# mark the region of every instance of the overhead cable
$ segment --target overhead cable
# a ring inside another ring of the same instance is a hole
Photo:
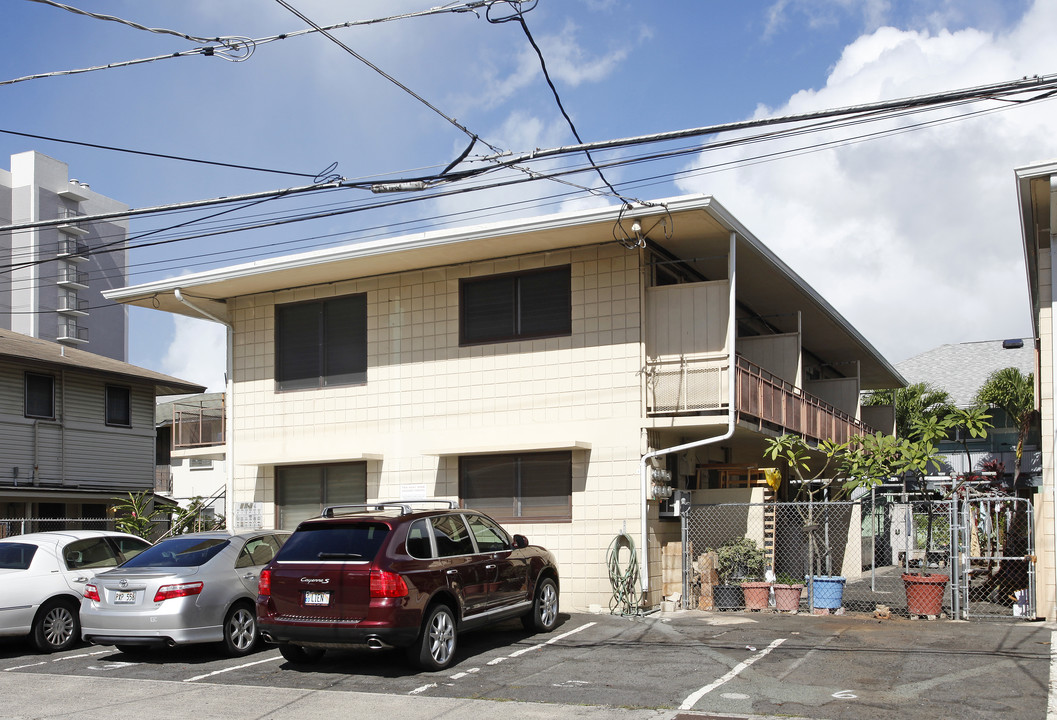
[[[528,8],[524,7],[525,3],[514,0],[507,0],[506,4],[514,11],[504,16],[492,16],[492,6],[487,9],[486,16],[489,22],[495,24],[502,24],[510,22],[515,22],[519,24],[526,38],[537,55],[544,78],[551,91],[553,97],[558,108],[568,125],[577,142],[584,144],[572,119],[566,110],[556,87],[549,73],[543,53],[529,29],[524,17],[524,13],[536,7],[537,0],[532,0]],[[599,177],[615,196],[619,197],[625,204],[629,204],[629,200],[621,195],[605,176],[600,169],[596,168]],[[583,151],[591,165],[595,166],[594,161],[589,151]]]
[[[215,44],[144,58],[115,62],[83,68],[34,74],[0,82],[0,86],[52,77],[73,75],[102,70],[145,64],[163,60],[196,55],[212,56],[234,61],[241,61],[249,58],[258,46],[321,31],[355,27],[440,14],[474,13],[479,16],[478,10],[506,0],[477,0],[458,4],[450,4],[429,9],[358,21],[348,21],[327,26],[283,33],[260,38],[230,37],[212,39],[198,38],[173,31],[167,33],[188,39],[208,43],[224,43],[219,45]],[[110,16],[104,16],[84,11],[47,0],[31,0],[63,8],[78,14],[107,19],[155,32],[164,31],[158,28],[148,28]]]
[[[455,127],[474,140],[478,139],[477,135],[465,127],[454,118],[446,114],[423,97],[341,41],[330,32],[320,26],[284,0],[275,1],[322,34],[339,47],[381,76],[414,98]],[[499,148],[481,140],[495,152],[502,152]]]
[[[1057,90],[1057,75],[1042,76],[921,96],[804,113],[734,122],[583,144],[536,150],[511,158],[507,152],[490,157],[496,164],[451,175],[447,179],[463,179],[509,165],[582,152],[586,150],[616,149],[742,130],[844,116],[875,114],[874,119],[883,119],[882,111],[905,111],[917,108],[937,108],[973,100],[1002,99],[1030,92],[1037,92],[1028,101],[1044,99],[1050,90]],[[279,194],[290,195],[340,188],[370,189],[371,183],[338,181],[321,185],[312,185],[135,209],[79,217],[79,222],[89,222],[252,200]],[[54,226],[68,222],[63,219],[51,219],[0,226],[0,232]],[[387,182],[402,182],[410,180],[396,178]]]

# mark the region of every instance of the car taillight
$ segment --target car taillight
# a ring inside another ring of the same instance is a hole
[[[171,585],[166,585],[159,588],[154,598],[154,602],[161,602],[167,599],[196,595],[201,593],[204,586],[203,582],[199,581],[197,582],[186,583]]]
[[[271,571],[267,569],[261,571],[258,584],[258,594],[262,596],[270,596],[271,592],[270,590],[271,580]]]
[[[97,588],[94,584],[86,584],[84,591],[84,597],[90,600],[98,602],[101,601]]]
[[[393,598],[404,597],[408,595],[408,589],[406,584],[402,577],[398,574],[387,571],[379,570],[371,570],[370,577],[370,597],[375,598]]]

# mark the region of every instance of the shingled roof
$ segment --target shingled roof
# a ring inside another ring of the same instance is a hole
[[[1035,372],[1035,353],[1032,338],[1012,341],[994,340],[942,345],[895,365],[910,384],[925,382],[948,392],[956,406],[963,407],[971,405],[977,392],[992,372],[1009,367],[1017,367],[1025,376]],[[1003,347],[1018,342],[1022,343],[1020,347]]]
[[[205,387],[170,376],[96,354],[7,330],[0,329],[0,358],[26,362],[46,368],[57,369],[68,369],[102,374],[113,377],[153,384],[157,396],[204,392]]]

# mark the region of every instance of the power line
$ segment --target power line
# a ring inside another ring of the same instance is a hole
[[[327,30],[319,26],[285,0],[275,0],[282,6],[315,29],[339,47],[381,76],[414,98],[468,136],[473,141],[479,140],[479,136],[469,130],[454,118],[446,114],[430,102],[394,77],[338,39]],[[500,149],[483,140],[481,141],[495,152],[501,152]]]
[[[99,19],[110,20],[148,31],[175,35],[183,38],[205,43],[205,46],[151,57],[115,62],[83,68],[34,74],[0,82],[0,86],[52,77],[67,76],[102,70],[119,68],[196,55],[217,57],[236,62],[248,59],[260,45],[322,31],[368,25],[440,14],[472,13],[479,16],[478,10],[506,0],[481,0],[435,7],[421,11],[417,11],[359,21],[349,21],[338,23],[319,29],[315,28],[279,34],[255,39],[233,36],[218,38],[201,38],[159,28],[149,28],[123,19],[85,11],[48,0],[30,0]]]
[[[121,153],[220,167],[309,178],[317,178],[320,174],[305,173],[282,170],[209,160],[119,147],[94,143],[66,139],[0,128],[0,133],[17,136]]]

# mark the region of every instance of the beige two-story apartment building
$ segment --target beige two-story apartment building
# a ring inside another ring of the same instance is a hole
[[[901,386],[900,375],[851,325],[711,197],[689,196],[631,209],[604,208],[382,240],[268,259],[109,292],[111,299],[224,322],[229,328],[228,423],[231,514],[233,521],[291,528],[326,505],[387,499],[446,498],[489,512],[511,529],[555,551],[561,566],[563,603],[567,609],[609,604],[606,550],[618,533],[635,538],[647,604],[660,602],[660,548],[679,537],[679,524],[661,517],[660,500],[670,488],[733,487],[760,464],[765,437],[788,430],[816,438],[844,439],[870,425],[859,406],[859,390]]]

